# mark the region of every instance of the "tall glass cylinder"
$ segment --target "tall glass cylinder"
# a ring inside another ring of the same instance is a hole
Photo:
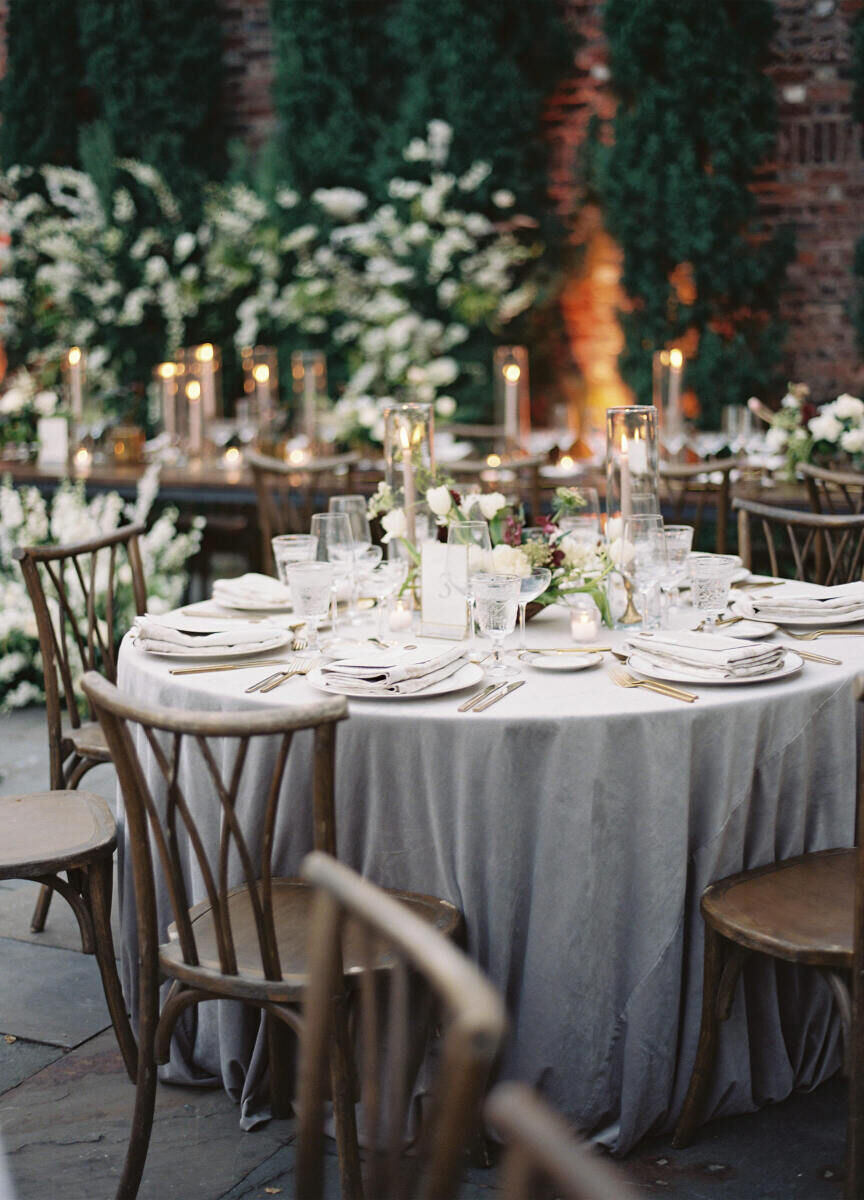
[[[326,358],[322,351],[298,350],[291,354],[292,387],[294,400],[294,432],[305,436],[312,445],[320,442],[320,417],[328,409]]]
[[[529,375],[527,350],[521,346],[500,346],[494,351],[493,364],[495,407],[495,424],[504,431],[505,449],[511,453],[518,452],[526,446],[531,429]]]
[[[386,468],[386,481],[404,509],[406,518],[406,536],[411,543],[417,545],[418,509],[434,469],[434,410],[430,403],[409,403],[392,406],[384,412],[385,429],[384,444]]]
[[[686,439],[682,398],[682,387],[684,367],[684,355],[678,347],[655,352],[652,362],[652,399],[659,416],[659,431],[660,441],[666,454],[673,458],[683,449]]]
[[[237,415],[246,419],[258,429],[259,433],[270,426],[275,418],[278,406],[278,365],[276,348],[260,345],[253,347],[245,347],[241,354],[243,373],[244,413]]]
[[[658,473],[657,410],[652,406],[635,406],[608,409],[606,415],[607,443],[607,486],[606,503],[607,519],[660,512]]]
[[[178,402],[178,388],[177,365],[174,361],[166,361],[157,365],[153,373],[158,399],[159,415],[162,431],[168,436],[172,443],[177,441],[180,436]]]

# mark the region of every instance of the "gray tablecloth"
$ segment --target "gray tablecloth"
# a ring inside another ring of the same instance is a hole
[[[602,669],[562,675],[526,670],[527,685],[485,714],[457,715],[458,697],[350,702],[351,717],[338,731],[337,808],[339,852],[344,861],[382,885],[438,894],[458,904],[467,918],[468,950],[505,995],[511,1024],[500,1075],[533,1083],[577,1126],[620,1153],[649,1131],[668,1128],[679,1111],[693,1062],[700,1018],[702,934],[698,905],[701,890],[715,878],[807,850],[852,843],[854,823],[857,676],[864,670],[864,638],[819,642],[845,666],[807,665],[798,676],[774,682],[728,687],[699,686],[694,706],[613,685]],[[828,1076],[839,1066],[839,1036],[826,984],[812,974],[761,963],[748,970],[722,1034],[710,1114],[744,1112]],[[242,1124],[253,1124],[264,1102],[259,1082],[264,1052],[257,1014],[223,1003],[199,1009],[194,1034],[178,1040],[167,1076],[177,1081],[221,1081],[243,1103]],[[119,682],[141,701],[212,710],[308,701],[313,689],[300,679],[265,697],[244,695],[244,687],[266,669],[170,678],[168,661],[147,656],[127,642],[121,650]],[[312,840],[308,808],[294,808],[280,827],[280,869],[293,873]],[[123,949],[126,986],[134,984],[135,937],[129,878],[124,878]],[[570,639],[552,613],[529,626],[531,644],[562,644]],[[288,785],[303,787],[308,779],[307,749],[300,742]],[[216,812],[202,783],[192,797],[199,813]],[[167,896],[160,896],[160,912],[169,920]]]

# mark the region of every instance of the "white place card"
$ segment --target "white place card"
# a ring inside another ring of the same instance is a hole
[[[67,419],[63,417],[43,417],[38,420],[37,427],[37,434],[39,446],[37,462],[39,466],[66,464],[69,445],[69,428]]]
[[[449,547],[443,543],[429,541],[422,544],[421,570],[422,621],[421,630],[423,636],[446,638],[456,640],[465,638],[467,629],[467,608],[464,590],[467,583],[468,547]]]

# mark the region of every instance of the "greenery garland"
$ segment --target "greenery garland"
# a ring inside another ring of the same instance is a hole
[[[686,346],[688,357],[685,385],[699,397],[703,425],[716,425],[722,405],[743,402],[753,393],[771,393],[779,363],[784,331],[776,313],[784,274],[793,252],[791,232],[784,230],[768,240],[755,225],[757,204],[750,185],[773,145],[777,129],[773,85],[765,72],[775,17],[770,0],[717,0],[709,5],[700,0],[606,0],[604,16],[613,86],[619,98],[610,144],[603,144],[596,125],[589,162],[591,178],[600,196],[606,225],[623,250],[623,286],[631,305],[620,317],[626,343],[618,364],[641,403],[650,401],[652,352],[673,343]]]

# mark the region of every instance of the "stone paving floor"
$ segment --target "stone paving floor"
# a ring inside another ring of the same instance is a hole
[[[94,960],[81,954],[74,919],[59,898],[53,902],[45,934],[31,935],[28,921],[37,889],[29,882],[0,884],[0,1133],[18,1200],[111,1200],[125,1153],[133,1095],[111,1033]],[[834,1079],[811,1094],[798,1094],[762,1112],[711,1123],[688,1151],[672,1150],[668,1137],[643,1141],[620,1166],[641,1194],[687,1200],[842,1200],[845,1100],[843,1081]],[[161,1086],[158,1091],[153,1138],[140,1194],[141,1200],[260,1200],[274,1196],[293,1197],[293,1122],[276,1120],[250,1134],[239,1131],[237,1108],[222,1090]],[[48,786],[43,714],[33,711],[0,717],[0,795]],[[471,1169],[466,1175],[463,1200],[494,1200],[495,1171]],[[113,798],[113,772],[102,767],[88,777],[87,787]],[[328,1200],[339,1197],[335,1158],[328,1160]]]

